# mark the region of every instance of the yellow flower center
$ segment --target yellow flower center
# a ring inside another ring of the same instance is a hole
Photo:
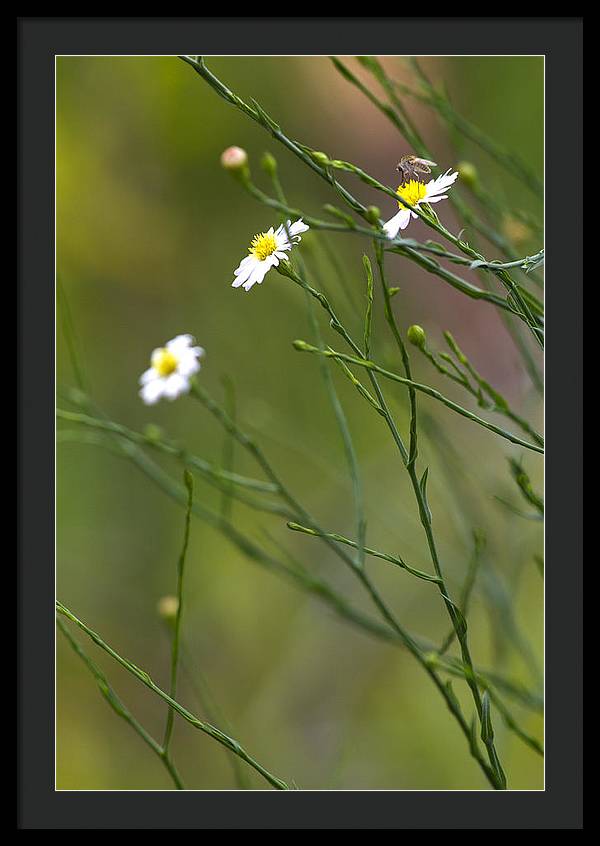
[[[177,368],[178,364],[178,360],[176,356],[166,348],[162,348],[153,352],[151,363],[153,367],[161,377],[166,377],[173,373]]]
[[[419,181],[415,180],[411,180],[399,186],[397,190],[397,194],[408,203],[412,206],[416,206],[426,195],[426,185]],[[398,201],[398,205],[400,209],[406,208],[401,201]]]
[[[277,243],[273,233],[268,232],[266,233],[257,234],[252,240],[249,249],[250,254],[254,255],[259,261],[263,261],[277,249]]]

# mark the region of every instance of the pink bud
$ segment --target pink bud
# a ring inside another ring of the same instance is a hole
[[[221,165],[228,170],[238,170],[246,166],[248,161],[248,157],[245,150],[236,146],[231,146],[224,151],[221,156]]]

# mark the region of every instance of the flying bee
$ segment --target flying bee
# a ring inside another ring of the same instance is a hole
[[[420,158],[413,155],[403,155],[396,168],[402,174],[402,184],[406,183],[411,180],[420,180],[420,174],[427,174],[431,173],[431,166],[436,166],[435,162]]]

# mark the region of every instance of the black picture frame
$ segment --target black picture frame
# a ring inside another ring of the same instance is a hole
[[[561,18],[270,18],[18,17],[18,145],[19,341],[18,364],[19,516],[18,829],[463,829],[577,829],[582,827],[582,631],[582,267],[582,18]],[[54,790],[54,272],[54,55],[203,53],[215,55],[247,54],[250,42],[253,54],[398,54],[399,45],[415,44],[419,54],[545,55],[546,82],[546,211],[548,344],[546,355],[546,425],[549,450],[546,465],[546,789],[528,792],[313,791],[273,792],[66,792]],[[569,160],[568,179],[563,178],[565,158]]]

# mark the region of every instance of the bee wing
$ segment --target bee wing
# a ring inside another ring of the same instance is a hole
[[[432,161],[420,158],[415,158],[414,160],[416,164],[417,163],[427,166],[437,166],[437,163],[436,163]]]

